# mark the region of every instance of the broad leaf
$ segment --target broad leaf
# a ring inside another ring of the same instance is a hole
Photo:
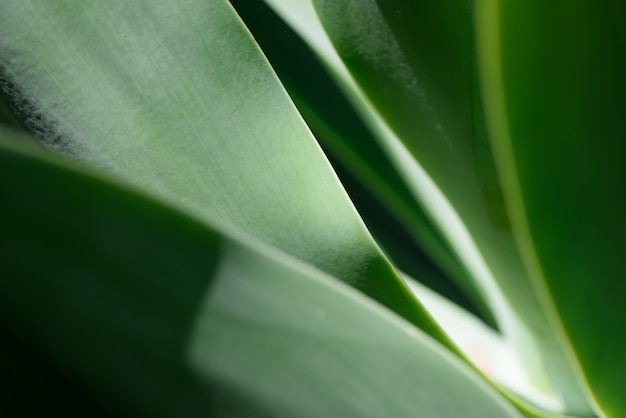
[[[502,175],[508,187],[512,218],[527,265],[570,358],[584,379],[587,392],[591,394],[598,414],[608,417],[626,417],[626,402],[622,389],[626,384],[624,323],[626,310],[624,215],[626,207],[623,190],[625,172],[624,117],[626,110],[626,48],[623,25],[626,9],[621,2],[584,2],[496,1],[479,1],[479,19],[483,82],[492,136]]]
[[[308,15],[306,1],[299,1],[299,8],[281,0],[267,0],[288,16],[331,67],[370,123],[381,142],[414,192],[472,274],[478,287],[498,318],[502,329],[515,341],[538,388],[564,400],[568,410],[586,414],[589,410],[528,277],[520,257],[507,218],[484,124],[473,53],[473,28],[470,2],[387,2],[313,1],[324,28],[315,28],[315,20]],[[324,30],[332,42],[324,41]]]
[[[330,158],[334,168],[369,229],[396,266],[465,306],[469,306],[468,299],[478,307],[483,317],[495,327],[495,322],[489,309],[471,284],[466,271],[455,257],[451,249],[427,215],[417,202],[392,162],[351,106],[328,73],[303,40],[263,2],[231,0],[237,11],[249,28],[316,137]],[[423,251],[448,277],[429,268],[427,273],[422,274],[423,266],[431,263],[422,255]],[[449,277],[461,288],[466,296],[456,290]]]
[[[3,342],[3,352],[20,361],[0,377],[12,395],[3,406],[4,413],[60,414],[70,416],[237,417],[389,417],[406,416],[519,418],[519,414],[462,361],[407,322],[336,279],[217,224],[208,225],[122,187],[14,147],[1,146],[0,151],[0,191],[9,198],[0,207],[0,260],[2,264],[0,323],[12,338]],[[32,402],[29,391],[38,399],[52,398],[50,403]],[[2,130],[1,138],[13,135]]]
[[[0,60],[15,102],[29,125],[49,145],[92,165],[100,166],[202,219],[216,218],[312,264],[358,288],[443,341],[447,339],[414,298],[372,240],[318,146],[247,31],[230,6],[223,0],[173,2],[166,1],[110,2],[68,0],[56,2],[6,0],[0,18]]]
[[[494,381],[523,400],[546,410],[557,410],[560,406],[558,401],[537,390],[532,383],[523,363],[511,342],[485,325],[485,323],[461,307],[424,286],[414,279],[403,275],[410,287],[419,299],[451,338],[476,366]]]

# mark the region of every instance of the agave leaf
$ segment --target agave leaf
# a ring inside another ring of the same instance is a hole
[[[335,50],[330,40],[316,14],[312,0],[296,0],[292,1],[276,0],[265,1],[308,43],[337,81],[339,86],[373,134],[401,177],[404,184],[408,187],[414,198],[422,204],[426,213],[434,224],[439,228],[449,241],[449,245],[460,258],[465,269],[471,272],[471,281],[464,283],[459,281],[461,288],[476,287],[482,297],[489,302],[492,309],[499,309],[490,299],[499,299],[493,294],[493,286],[489,289],[477,283],[476,279],[484,276],[476,272],[482,268],[474,265],[474,260],[482,260],[480,256],[476,258],[476,252],[467,251],[470,246],[458,239],[458,219],[453,219],[456,214],[432,180],[406,149],[400,140],[394,133],[365,96]],[[468,276],[461,274],[452,276],[463,281]],[[450,239],[450,235],[455,235],[455,240]]]
[[[608,417],[626,416],[626,402],[620,389],[626,384],[626,374],[623,367],[626,341],[623,337],[626,295],[623,260],[625,199],[622,192],[625,173],[623,160],[625,154],[623,117],[626,112],[626,48],[623,25],[626,9],[621,2],[600,2],[548,3],[536,1],[480,1],[479,20],[483,84],[493,141],[502,177],[507,187],[513,222],[529,271],[570,357],[592,398],[598,414]]]
[[[453,254],[452,250],[417,202],[395,167],[311,50],[297,34],[265,3],[231,0],[237,11],[249,28],[319,142],[330,157],[334,168],[369,229],[397,267],[417,277],[426,284],[466,307],[475,310],[477,306],[481,314],[493,327],[497,326],[490,311],[467,277],[467,273]],[[423,256],[424,251],[448,277],[440,273],[431,267],[423,275],[421,270],[432,263]],[[457,290],[449,277],[461,287],[465,295]]]
[[[24,366],[2,374],[1,379],[13,394],[54,395],[52,403],[19,403],[19,396],[2,405],[5,413],[22,415],[27,410],[39,415],[57,412],[65,416],[103,415],[169,417],[236,416],[257,417],[416,416],[519,418],[519,414],[460,359],[412,325],[350,287],[324,273],[218,223],[210,225],[119,185],[20,147],[4,145],[0,147],[0,191],[9,198],[0,207],[0,259],[2,266],[0,324],[13,338],[3,342],[3,351],[16,355]],[[15,136],[3,129],[0,138]]]
[[[519,356],[511,342],[485,325],[485,323],[468,311],[433,291],[407,275],[403,274],[405,280],[415,294],[455,343],[484,374],[491,377],[496,383],[525,401],[545,410],[557,410],[560,406],[554,399],[539,391],[535,388]]]
[[[300,9],[280,0],[267,0],[285,15],[327,62],[372,126],[379,139],[431,216],[472,274],[477,286],[496,314],[505,333],[514,340],[537,387],[565,400],[568,410],[583,414],[590,412],[580,391],[527,276],[508,223],[484,125],[473,55],[471,5],[466,2],[449,3],[433,2],[381,2],[369,1],[364,3],[311,1],[299,1]],[[312,2],[317,9],[324,29],[312,14]]]
[[[50,146],[89,164],[103,168],[201,218],[218,219],[354,285],[444,342],[446,337],[414,298],[371,238],[346,195],[326,159],[246,29],[225,0],[190,0],[182,4],[165,1],[120,2],[78,1],[44,2],[46,1],[5,1],[0,20],[0,61],[14,100],[30,127]]]
[[[20,124],[10,108],[6,99],[0,89],[0,123],[4,125],[16,127]]]

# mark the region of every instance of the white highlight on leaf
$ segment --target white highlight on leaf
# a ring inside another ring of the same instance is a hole
[[[407,184],[418,201],[422,202],[426,211],[448,241],[461,261],[474,278],[483,296],[493,310],[508,338],[515,340],[512,344],[519,352],[524,352],[524,358],[537,364],[525,364],[526,367],[541,368],[539,351],[530,337],[530,333],[512,310],[505,298],[485,260],[460,216],[435,183],[417,161],[411,155],[402,142],[382,119],[353,78],[337,53],[322,26],[311,0],[264,0],[268,5],[279,15],[309,44],[332,75],[338,80],[338,84],[375,135],[382,139],[381,144],[397,164],[398,172],[407,180]],[[545,388],[530,383],[523,391],[530,401],[556,411],[563,410],[562,399],[545,395]]]
[[[404,275],[405,280],[411,289],[450,337],[478,368],[504,387],[548,410],[558,410],[563,407],[557,400],[548,396],[535,388],[528,376],[521,360],[511,342],[495,332],[473,315],[411,278]]]

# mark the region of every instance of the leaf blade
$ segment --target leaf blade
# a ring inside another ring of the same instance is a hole
[[[619,236],[623,200],[619,194],[621,166],[620,157],[625,153],[619,141],[610,140],[621,135],[623,130],[614,118],[624,111],[623,93],[626,89],[621,76],[625,67],[622,30],[615,19],[626,12],[621,5],[582,3],[566,8],[532,2],[518,3],[482,2],[485,23],[483,35],[484,90],[488,92],[494,143],[498,148],[501,172],[511,191],[509,198],[526,261],[532,270],[536,286],[551,314],[557,331],[596,411],[604,416],[619,416],[624,414],[624,403],[615,390],[624,376],[606,363],[620,362],[622,340],[610,338],[598,329],[598,324],[619,330],[621,284],[615,280],[621,269],[620,257],[613,251],[591,243],[605,243],[611,249],[623,245]],[[531,23],[533,27],[532,34],[519,25]],[[496,32],[498,37],[486,38]]]
[[[90,406],[102,404],[121,416],[231,416],[235,413],[258,417],[371,416],[395,416],[399,413],[434,414],[439,417],[458,416],[519,418],[519,414],[456,356],[405,321],[348,286],[303,263],[218,224],[212,227],[132,190],[19,147],[1,145],[0,150],[0,189],[13,197],[0,209],[3,232],[0,241],[3,270],[0,315],[3,327],[7,325],[48,364],[60,369],[92,397]],[[313,394],[325,400],[308,409],[301,407]],[[405,390],[399,392],[386,381],[403,382]],[[77,392],[60,392],[71,405]],[[23,263],[35,253],[44,263]],[[233,395],[237,404],[223,403]]]
[[[473,53],[471,8],[468,2],[448,3],[427,2],[418,4],[404,1],[386,2],[369,1],[366,5],[347,2],[327,2],[313,1],[324,27],[347,68],[336,70],[349,89],[356,90],[357,99],[377,124],[386,125],[379,137],[410,183],[414,183],[415,192],[474,277],[475,284],[496,313],[503,330],[514,339],[538,387],[566,400],[576,410],[588,412],[579,388],[573,382],[572,371],[551,332],[551,326],[529,280],[508,223],[481,111]],[[319,54],[329,56],[328,45],[318,40]],[[336,56],[327,58],[331,66],[338,67]]]
[[[148,190],[193,215],[212,220],[216,217],[259,239],[308,262],[357,287],[446,342],[445,336],[414,298],[372,240],[321,151],[247,31],[224,0],[188,1],[184,7],[166,2],[112,3],[65,1],[52,4],[35,1],[9,3],[0,19],[2,42],[0,49],[3,66],[19,97],[26,102],[27,121],[51,146]]]

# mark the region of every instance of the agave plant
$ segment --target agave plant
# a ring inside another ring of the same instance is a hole
[[[289,0],[243,1],[0,0],[0,187],[2,191],[0,242],[3,416],[298,417],[625,417],[626,299],[624,252],[624,117],[626,113],[626,6],[617,1],[459,0]]]

